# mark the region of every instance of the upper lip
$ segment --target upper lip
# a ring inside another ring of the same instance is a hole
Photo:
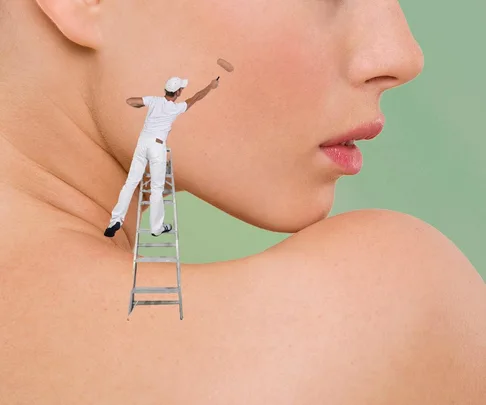
[[[374,120],[361,125],[352,129],[344,134],[334,138],[325,142],[320,145],[322,147],[333,146],[341,144],[348,141],[367,140],[372,139],[379,135],[383,129],[385,120],[383,115],[381,115]]]

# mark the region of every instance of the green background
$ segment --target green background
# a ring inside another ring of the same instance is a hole
[[[381,106],[387,120],[384,131],[375,142],[361,144],[365,163],[360,175],[342,178],[338,183],[335,205],[331,215],[350,210],[366,208],[384,208],[411,214],[433,225],[453,241],[466,255],[486,281],[485,229],[486,221],[486,207],[484,201],[486,185],[486,171],[484,167],[483,150],[486,109],[486,55],[484,44],[486,37],[486,3],[480,1],[450,2],[408,0],[400,3],[413,33],[424,53],[425,65],[423,73],[411,83],[385,93]],[[182,261],[186,263],[204,263],[239,258],[259,252],[284,239],[287,235],[263,231],[235,219],[187,193],[177,193]]]

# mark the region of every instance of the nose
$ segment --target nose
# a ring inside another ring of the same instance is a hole
[[[346,40],[349,58],[347,62],[347,77],[355,87],[372,86],[381,92],[390,88],[399,86],[414,79],[423,69],[424,59],[422,51],[412,34],[402,10],[397,0],[373,0],[373,7],[369,7],[370,3],[366,1],[358,2],[363,5],[353,11]]]

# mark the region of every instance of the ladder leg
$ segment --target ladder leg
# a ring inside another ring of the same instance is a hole
[[[184,313],[182,307],[182,300],[181,281],[181,268],[179,263],[177,263],[177,283],[179,298],[179,316],[181,320],[184,319]]]
[[[130,300],[129,304],[128,315],[130,315],[133,310],[134,300],[134,296],[133,289],[130,293]]]
[[[130,297],[128,315],[130,315],[134,308],[134,290],[136,286],[137,270],[137,261],[139,242],[140,216],[141,218],[141,205],[143,197],[144,180],[142,175],[142,179],[139,185],[139,193],[137,213],[137,224],[136,229],[135,242],[133,250],[133,278],[132,289],[130,293]]]
[[[174,222],[174,227],[176,231],[175,235],[176,241],[176,261],[177,280],[178,294],[179,306],[180,320],[183,320],[183,306],[182,302],[181,279],[180,259],[179,244],[179,231],[177,218],[178,218],[177,214],[176,193],[174,176],[172,162],[172,154],[171,154],[169,163],[170,169],[170,175],[172,191],[173,208]]]

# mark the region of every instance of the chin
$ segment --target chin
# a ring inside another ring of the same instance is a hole
[[[244,222],[267,231],[283,233],[295,233],[324,219],[327,218],[332,208],[333,202],[332,198],[329,198],[325,201],[318,199],[314,199],[311,204],[309,202],[289,204],[270,204],[265,207],[257,207],[253,210],[238,211],[225,209],[225,207],[219,207],[220,209]]]
[[[275,188],[255,187],[252,193],[247,193],[245,187],[233,188],[216,187],[212,189],[205,187],[198,190],[193,187],[185,187],[186,191],[218,209],[250,225],[273,232],[286,233],[295,233],[328,217],[333,205],[335,190],[335,182],[328,182],[323,184],[308,186],[299,183],[296,188],[291,186]]]

